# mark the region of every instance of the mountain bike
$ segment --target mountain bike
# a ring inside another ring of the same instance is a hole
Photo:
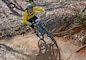
[[[34,24],[34,25],[36,29],[36,34],[38,38],[39,36],[40,40],[38,42],[38,46],[40,51],[44,50],[44,51],[40,53],[46,52],[53,49],[52,48],[55,50],[53,52],[54,54],[57,59],[56,60],[61,60],[60,50],[55,39],[54,38],[51,32],[47,29],[45,25],[42,21],[43,20],[36,20],[36,22],[31,23]],[[49,44],[46,43],[47,38],[46,40],[44,35],[46,34],[47,37],[51,39],[50,40],[53,42]],[[58,57],[59,58],[57,58],[57,57]]]

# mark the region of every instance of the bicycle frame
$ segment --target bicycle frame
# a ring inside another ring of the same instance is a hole
[[[39,38],[42,39],[40,37],[41,35],[43,40],[44,38],[45,31],[42,27],[42,23],[43,24],[41,20],[38,22],[32,22],[33,26],[34,25],[36,29],[36,33],[37,33]]]
[[[46,26],[42,23],[42,21],[39,21],[39,22],[34,22],[34,25],[36,27],[36,32],[37,32],[38,36],[40,39],[38,43],[38,46],[39,46],[40,50],[42,50],[45,49],[46,52],[48,46],[46,45],[46,41],[44,40],[44,34],[46,33],[48,35],[48,37],[50,37],[51,40],[52,40],[53,43],[52,46],[56,46],[57,49],[58,51],[59,60],[61,60],[60,51],[56,41],[53,36],[52,33],[46,28]],[[40,38],[41,35],[43,37],[43,39]],[[42,44],[41,43],[42,43]],[[42,45],[42,46],[41,46]],[[43,45],[44,45],[44,46]],[[42,48],[41,48],[42,47]]]

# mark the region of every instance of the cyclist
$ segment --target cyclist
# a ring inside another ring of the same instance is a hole
[[[24,24],[26,25],[30,25],[34,33],[36,33],[36,28],[35,30],[34,24],[31,23],[34,22],[39,18],[35,15],[36,10],[37,11],[43,12],[43,16],[45,13],[45,9],[44,9],[40,7],[33,7],[33,5],[32,4],[28,4],[24,13]]]

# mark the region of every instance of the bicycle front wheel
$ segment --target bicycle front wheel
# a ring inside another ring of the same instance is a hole
[[[39,51],[40,49],[41,53],[45,53],[47,49],[46,50],[47,46],[46,48],[46,42],[43,40],[39,40],[38,43]]]
[[[57,43],[52,34],[43,24],[42,26],[43,28],[46,32],[48,38],[50,38],[50,40],[54,43],[50,45],[52,45],[52,49],[53,53],[51,53],[55,56],[53,57],[57,59],[57,60],[61,60],[61,56],[59,47],[58,47]]]

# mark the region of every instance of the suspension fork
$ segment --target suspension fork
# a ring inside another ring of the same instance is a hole
[[[42,26],[42,27],[46,32],[54,43],[56,44],[55,38],[54,40],[52,33],[44,26],[44,25],[43,23]]]

